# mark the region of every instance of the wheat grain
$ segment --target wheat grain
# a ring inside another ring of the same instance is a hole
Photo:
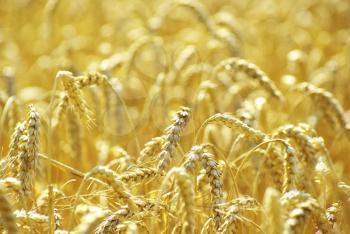
[[[337,224],[337,216],[340,212],[342,208],[340,204],[338,203],[334,203],[326,209],[326,215],[325,213],[326,218],[332,226],[333,228],[336,222]]]
[[[52,222],[53,228],[52,227],[52,232],[56,232],[54,231],[59,230],[62,224],[62,216],[60,214],[58,209],[56,208],[54,208],[52,212],[53,212]]]

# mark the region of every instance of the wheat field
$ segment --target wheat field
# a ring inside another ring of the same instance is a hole
[[[162,0],[74,0],[0,0],[0,232],[9,234],[24,233],[72,234],[151,233],[160,234],[228,233],[303,234],[350,233],[350,2],[346,0]]]

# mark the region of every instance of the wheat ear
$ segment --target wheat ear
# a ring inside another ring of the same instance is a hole
[[[153,138],[145,144],[143,149],[142,149],[140,153],[140,157],[137,159],[138,163],[144,163],[145,160],[150,160],[157,156],[161,150],[164,143],[164,137],[157,137]]]
[[[219,170],[217,162],[212,154],[208,152],[208,148],[212,146],[209,144],[201,144],[203,145],[193,146],[188,154],[186,162],[184,164],[184,168],[188,171],[194,168],[196,162],[200,161],[202,166],[205,171],[210,183],[211,190],[212,204],[213,219],[217,229],[221,225],[222,219],[222,214],[224,213],[222,209],[222,203],[224,202],[223,197],[223,185],[221,177],[222,173],[221,170]]]
[[[214,115],[209,118],[203,123],[202,127],[204,127],[209,124],[216,124],[223,125],[238,131],[239,133],[243,133],[246,137],[254,142],[260,143],[261,142],[267,137],[266,134],[257,129],[255,129],[242,122],[242,121],[229,114],[223,113],[225,114],[219,113]]]
[[[10,175],[15,175],[18,165],[18,161],[19,145],[21,136],[24,134],[26,122],[25,121],[17,124],[15,129],[12,135],[11,134],[11,139],[9,147],[10,149],[7,155],[7,158],[5,167],[1,169],[2,174],[5,174],[10,173]]]
[[[107,73],[111,73],[113,70],[114,69],[119,67],[129,59],[129,53],[123,52],[121,53],[113,54],[112,56],[101,61],[99,68],[100,70]]]
[[[132,213],[127,209],[121,209],[106,218],[103,222],[99,224],[94,233],[97,234],[109,234],[116,233],[118,229],[118,225],[123,221],[132,216]]]
[[[210,182],[212,199],[212,208],[214,216],[213,218],[217,228],[219,227],[222,221],[222,203],[224,202],[223,195],[223,185],[221,177],[222,173],[221,170],[219,170],[217,161],[214,159],[213,155],[207,152],[203,154],[201,158],[202,164],[202,165],[205,170]]]
[[[36,172],[38,167],[39,140],[40,118],[39,114],[31,104],[29,107],[30,109],[29,116],[26,123],[25,135],[22,135],[20,142],[20,147],[18,171],[18,177],[21,182],[25,200],[26,199],[29,199],[31,192],[32,194],[34,180],[36,176]]]
[[[300,156],[302,157],[299,159],[312,167],[314,167],[317,162],[316,154],[320,151],[327,151],[326,147],[325,147],[323,138],[319,137],[314,132],[311,137],[308,134],[312,128],[306,124],[300,125],[286,125],[281,127],[273,134],[273,138],[287,138],[293,140],[298,148],[299,148],[301,152]]]
[[[109,79],[108,76],[98,72],[90,72],[85,75],[76,77],[76,81],[78,85],[78,88],[82,89],[83,88],[93,85],[106,85],[109,83]]]
[[[295,177],[297,173],[297,169],[296,168],[298,163],[296,153],[294,149],[288,142],[284,141],[280,141],[284,146],[285,147],[284,166],[284,172],[283,179],[282,192],[286,192],[293,187],[296,181],[295,182]]]
[[[316,200],[309,194],[301,191],[295,190],[291,190],[283,195],[281,198],[281,203],[283,207],[287,213],[287,218],[284,224],[283,230],[283,234],[288,234],[299,233],[300,229],[303,225],[308,217],[312,216],[317,226],[317,227],[321,229],[322,233],[332,233],[331,225],[325,217],[325,213]]]
[[[132,195],[127,187],[123,182],[119,180],[118,175],[113,171],[107,168],[102,166],[98,166],[89,171],[86,175],[85,178],[94,177],[98,178],[102,180],[107,183],[107,184],[113,188],[114,192],[116,192],[121,199],[125,200],[131,210],[134,212],[138,209],[135,203],[133,195]]]
[[[213,68],[211,64],[204,63],[200,63],[198,64],[194,64],[190,65],[187,67],[182,71],[182,75],[180,83],[186,85],[187,85],[192,81],[194,77],[200,77],[205,75],[203,74],[211,74]]]
[[[185,47],[180,53],[176,60],[175,59],[174,67],[177,72],[179,72],[183,71],[186,66],[190,60],[196,53],[196,49],[194,46],[190,45],[190,46]]]
[[[265,162],[268,170],[272,178],[274,184],[280,191],[283,186],[283,182],[284,166],[283,167],[284,162],[279,152],[278,152],[272,147],[273,148],[269,148],[265,153],[266,157],[266,161]]]
[[[333,96],[333,94],[323,89],[317,87],[309,83],[302,83],[298,85],[295,89],[309,96],[315,105],[319,107],[319,111],[321,111],[332,126],[339,128],[343,130],[350,129],[350,125],[347,123],[344,111],[338,100]]]
[[[243,210],[246,209],[255,209],[259,207],[261,207],[260,206],[257,201],[253,198],[248,196],[241,196],[234,199],[234,200],[229,203],[229,207],[226,209],[225,214],[223,218],[224,222],[223,223],[219,228],[219,232],[225,234],[237,232],[237,223],[240,219],[239,213]]]
[[[242,72],[246,74],[251,78],[259,82],[260,86],[264,89],[273,97],[278,99],[279,100],[283,100],[283,96],[281,91],[280,91],[272,80],[258,67],[254,64],[243,59],[235,58],[230,58],[220,62],[214,69],[213,73],[215,77],[220,71],[224,69],[229,71],[231,70],[233,71]]]
[[[180,0],[178,0],[174,3],[180,6],[185,7],[190,10],[194,12],[198,19],[206,28],[209,33],[215,38],[226,45],[230,50],[231,54],[235,56],[239,54],[239,48],[235,36],[228,32],[227,30],[223,29],[218,29],[218,28],[215,24],[215,22],[211,19],[204,6],[198,1]]]
[[[170,160],[172,156],[173,151],[180,139],[180,135],[183,129],[187,124],[190,118],[190,109],[187,107],[181,107],[181,109],[177,112],[172,125],[169,126],[166,130],[165,142],[162,147],[162,151],[159,153],[159,157],[158,170],[160,172],[164,170],[169,166]]]
[[[76,79],[75,78],[71,72],[67,71],[59,71],[56,76],[57,78],[61,79],[64,87],[67,93],[69,102],[77,112],[80,119],[89,126],[93,123],[92,116],[92,114],[87,104],[83,98],[83,96]]]
[[[137,168],[132,171],[128,172],[126,172],[118,176],[118,179],[124,182],[136,182],[134,183],[140,182],[146,179],[151,178],[157,174],[157,170],[153,168]]]

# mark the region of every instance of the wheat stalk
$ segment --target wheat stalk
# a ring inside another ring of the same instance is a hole
[[[172,168],[167,174],[163,182],[162,189],[166,184],[173,176],[176,180],[177,184],[179,187],[179,191],[183,200],[184,204],[184,211],[183,209],[184,215],[184,232],[190,234],[190,233],[194,233],[195,223],[195,219],[194,208],[195,210],[194,201],[194,192],[193,187],[190,176],[188,174],[184,169],[180,168]]]
[[[1,187],[0,192],[0,210],[1,218],[3,222],[2,223],[9,234],[14,234],[18,233],[18,229],[16,225],[16,219],[14,215],[13,214],[13,209],[7,198],[6,198],[2,189]]]

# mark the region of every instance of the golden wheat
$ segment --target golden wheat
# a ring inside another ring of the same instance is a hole
[[[173,234],[192,233],[269,233],[273,234],[290,233],[347,233],[350,228],[350,143],[350,63],[350,2],[342,0],[295,1],[287,0],[253,1],[221,0],[86,1],[51,0],[47,1],[2,0],[0,8],[0,234],[17,233],[81,234],[86,233],[165,233]]]

